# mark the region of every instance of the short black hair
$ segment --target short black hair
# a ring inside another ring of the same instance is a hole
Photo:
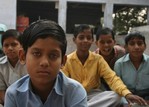
[[[96,41],[98,41],[100,36],[103,35],[108,35],[108,34],[112,35],[113,40],[115,40],[115,38],[113,30],[107,27],[103,27],[105,28],[100,29],[102,28],[98,28],[97,32],[96,33]]]
[[[17,39],[15,40],[19,40],[17,41],[21,42],[20,39],[22,35],[20,32],[14,29],[10,29],[8,30],[4,33],[2,35],[1,43],[3,47],[4,40],[10,37],[13,37]]]
[[[81,25],[75,27],[74,32],[73,34],[75,38],[76,38],[79,33],[82,32],[87,29],[91,29],[92,37],[94,40],[93,35],[93,30],[89,25],[85,24],[81,24]]]
[[[28,48],[33,45],[34,42],[39,38],[45,38],[49,37],[49,36],[53,38],[61,43],[60,46],[62,52],[62,56],[64,56],[66,52],[67,43],[66,39],[66,35],[65,35],[64,31],[61,26],[60,26],[55,22],[50,20],[44,19],[40,20],[38,20],[32,23],[32,25],[31,23],[29,27],[25,29],[21,38],[21,43],[26,54],[28,49]]]
[[[145,37],[145,36],[139,32],[135,31],[136,32],[132,32],[128,34],[125,38],[125,45],[128,45],[128,43],[131,39],[138,38],[142,40],[143,40],[143,41],[146,46]]]

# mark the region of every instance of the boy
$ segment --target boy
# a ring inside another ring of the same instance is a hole
[[[98,48],[96,49],[95,53],[102,55],[105,60],[113,71],[114,68],[114,65],[117,59],[118,59],[124,55],[125,54],[125,50],[124,48],[117,45],[115,45],[115,40],[114,33],[110,28],[104,27],[106,28],[99,28],[96,34],[96,44]],[[110,90],[109,86],[107,84],[103,78],[102,77],[101,82],[106,90]]]
[[[66,58],[65,54],[66,50],[67,43],[64,31],[63,30],[59,25],[54,22],[47,20],[40,20],[36,22],[35,22],[28,27],[24,32],[22,38],[22,44],[24,51],[24,53],[22,49],[19,54],[21,62],[26,64],[27,70],[29,75],[26,76],[22,78],[9,87],[6,93],[5,102],[6,100],[5,107],[85,107],[87,106],[87,102],[86,93],[84,89],[81,85],[81,84],[74,80],[70,79],[63,74],[60,70],[61,66],[65,62]]]
[[[137,103],[145,105],[146,103],[143,99],[139,97],[132,94],[131,93],[123,83],[120,79],[121,78],[117,77],[114,71],[112,71],[106,62],[103,58],[103,57],[97,54],[90,52],[89,49],[93,41],[93,33],[91,28],[87,25],[81,25],[77,27],[76,27],[74,31],[74,36],[73,40],[77,47],[77,50],[69,55],[68,56],[67,60],[64,67],[63,68],[64,73],[69,77],[74,79],[78,81],[83,85],[87,92],[88,96],[88,106],[91,107],[115,107],[119,105],[121,97],[116,94],[117,93],[122,96],[125,96],[128,101],[131,102],[137,102]],[[108,91],[102,92],[102,90],[100,90],[100,78],[103,77],[106,81],[112,90],[116,91],[115,92],[111,91]]]
[[[141,33],[137,32],[135,32],[128,34],[125,39],[125,47],[128,53],[129,54],[127,54],[118,60],[116,61],[114,71],[115,69],[116,74],[120,77],[125,84],[132,93],[141,97],[146,100],[149,100],[149,82],[148,84],[149,78],[149,56],[145,54],[144,55],[145,48],[146,50],[146,45],[145,38]]]
[[[102,55],[105,60],[109,65],[112,68],[110,69],[114,69],[114,65],[117,59],[118,59],[124,55],[125,53],[125,49],[122,47],[118,45],[115,45],[115,40],[114,33],[111,29],[106,27],[107,28],[98,29],[97,33],[96,34],[96,44],[98,48],[99,49],[96,49],[95,53],[97,53],[101,55]]]
[[[4,33],[3,33],[1,41],[2,45],[3,53],[4,51],[5,56],[4,56],[0,58],[0,104],[4,105],[4,97],[6,89],[13,83],[17,80],[28,73],[26,71],[25,65],[20,64],[19,57],[18,58],[18,53],[19,51],[22,47],[20,43],[20,38],[21,34],[17,31],[15,29],[11,29],[9,30],[8,30]]]

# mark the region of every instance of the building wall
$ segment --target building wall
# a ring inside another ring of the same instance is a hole
[[[16,0],[1,0],[0,5],[0,23],[2,23],[6,25],[8,29],[9,28],[16,28]]]

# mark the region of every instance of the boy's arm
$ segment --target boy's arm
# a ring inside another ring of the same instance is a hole
[[[0,104],[2,104],[3,106],[4,102],[5,92],[7,86],[6,85],[2,74],[0,70]]]
[[[4,103],[5,91],[0,90],[0,104],[4,105]]]
[[[68,68],[69,70],[68,65],[66,61],[65,65],[61,68],[61,70],[68,78],[69,76],[69,72]]]

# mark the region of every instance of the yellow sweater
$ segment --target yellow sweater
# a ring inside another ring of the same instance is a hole
[[[100,82],[100,78],[103,77],[108,84],[111,89],[119,94],[119,95],[124,96],[130,93],[131,93],[123,83],[120,78],[116,76],[115,72],[111,70],[111,69],[107,63],[103,58],[103,57],[97,54],[93,53],[89,51],[89,56],[86,61],[84,65],[83,66],[77,56],[76,51],[67,56],[67,60],[65,65],[62,69],[63,72],[69,77],[78,81],[83,85],[87,92],[91,91],[90,90],[99,88],[101,84]]]

